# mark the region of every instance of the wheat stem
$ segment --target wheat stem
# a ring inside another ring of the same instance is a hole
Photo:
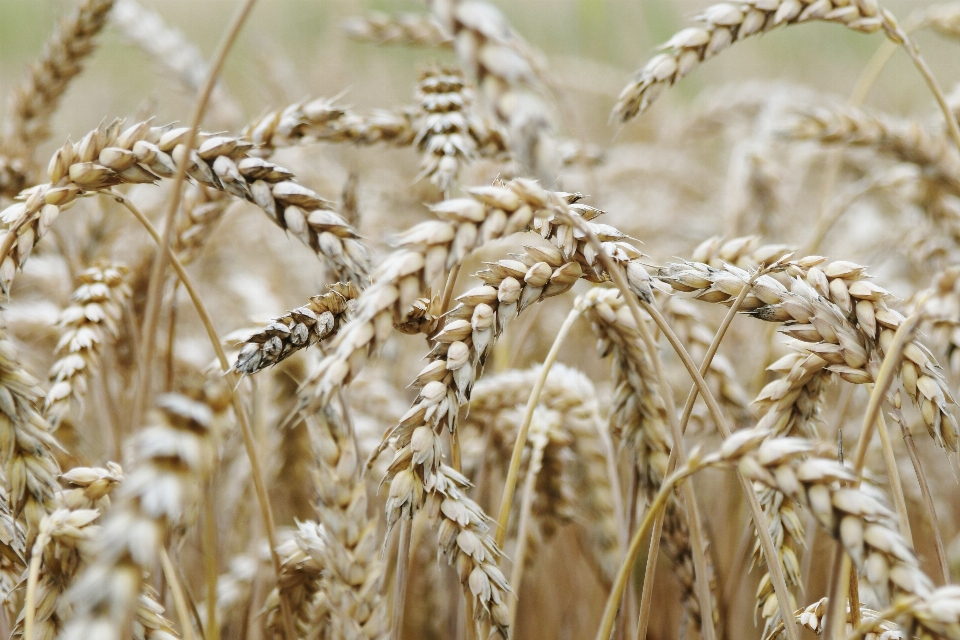
[[[205,631],[203,640],[220,640],[220,626],[217,614],[217,590],[219,573],[218,568],[218,547],[216,517],[216,509],[213,484],[209,482],[205,486],[204,509],[202,527],[203,558],[206,590],[206,626],[200,630]]]
[[[652,318],[671,344],[705,400],[710,414],[724,438],[728,438],[731,433],[720,408],[712,393],[678,337],[656,308],[644,300],[637,302],[637,298],[631,291],[622,272],[605,251],[593,230],[580,219],[573,216],[573,224],[585,234],[590,243],[597,251],[598,257],[614,282],[623,294],[638,325],[643,321],[640,309],[641,304]],[[737,476],[751,511],[751,515],[758,533],[764,557],[771,575],[783,619],[788,620],[792,612],[788,610],[790,599],[786,583],[771,536],[765,525],[765,519],[755,491],[738,471]],[[788,640],[799,640],[795,625],[785,625]]]
[[[912,434],[904,419],[899,413],[898,408],[893,416],[900,426],[904,442],[916,474],[926,512],[934,535],[937,553],[941,584],[946,585],[950,583],[950,573],[938,518],[927,478],[922,468]]]
[[[877,428],[879,435],[892,496],[897,513],[901,534],[913,550],[916,548],[914,542],[909,521],[905,497],[903,491],[897,463],[890,439],[885,420],[881,412],[877,417],[878,421]]]
[[[406,600],[409,564],[411,560],[412,517],[405,517],[400,521],[399,541],[397,555],[397,568],[395,574],[394,596],[390,636],[392,640],[401,640],[403,629],[403,618]]]
[[[161,546],[159,550],[159,557],[164,575],[171,593],[180,623],[184,640],[195,640],[194,632],[190,615],[182,587],[179,579],[165,547]]]
[[[161,286],[175,227],[175,216],[180,204],[182,187],[187,175],[188,160],[178,164],[164,221],[162,240],[153,262],[149,281],[142,337],[142,357],[138,385],[136,390],[132,416],[132,424],[138,424],[150,393],[153,359],[161,301]],[[243,0],[223,35],[215,53],[204,84],[196,99],[190,121],[189,131],[183,144],[187,159],[195,144],[200,123],[227,56],[256,0]]]
[[[704,357],[699,370],[704,377],[711,366],[714,357],[725,334],[743,301],[751,290],[754,282],[764,270],[757,269],[747,284],[740,292],[726,314]],[[649,570],[649,563],[641,597],[640,612],[638,623],[637,639],[645,639],[652,602],[653,591],[654,571]],[[695,384],[688,393],[680,420],[679,430],[681,434],[685,432],[698,394],[698,388]],[[656,559],[660,541],[659,533],[662,529],[663,517],[661,513],[654,525],[654,530],[647,558]],[[678,461],[676,448],[671,454],[668,464],[667,473],[672,473]]]
[[[580,316],[580,311],[575,308],[570,311],[563,323],[542,365],[539,376],[528,399],[525,409],[523,420],[519,429],[511,457],[500,506],[498,521],[498,527],[495,538],[497,546],[502,548],[507,534],[507,528],[517,483],[521,464],[522,453],[526,444],[529,428],[542,391],[550,369],[556,360],[563,342],[569,333],[573,325]]]

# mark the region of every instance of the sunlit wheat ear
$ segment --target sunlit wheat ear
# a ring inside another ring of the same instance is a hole
[[[403,13],[391,15],[377,12],[372,12],[350,18],[342,23],[342,27],[353,39],[364,42],[370,42],[380,45],[401,45],[423,47],[452,47],[452,40],[439,23],[428,14],[412,13]]]
[[[78,286],[72,296],[72,304],[61,313],[60,322],[63,333],[56,352],[59,357],[49,372],[50,386],[44,402],[43,413],[55,430],[72,406],[81,406],[92,377],[99,374],[101,351],[106,340],[117,337],[118,325],[126,302],[130,295],[130,289],[125,280],[128,271],[125,266],[92,267],[78,276]]]
[[[896,330],[903,323],[903,316],[887,305],[893,298],[888,292],[869,281],[863,266],[844,261],[827,262],[823,257],[812,256],[787,263],[783,275],[786,285],[772,276],[760,276],[741,307],[755,317],[768,322],[785,323],[780,331],[796,341],[792,346],[805,355],[813,355],[824,362],[823,368],[854,384],[872,384],[877,367],[889,348]],[[928,431],[938,445],[956,451],[960,430],[950,408],[956,404],[936,360],[918,338],[913,338],[905,350],[899,377],[907,394],[918,408]],[[746,284],[746,272],[731,266],[717,269],[701,263],[672,264],[660,270],[659,278],[677,291],[707,302],[729,304]]]
[[[628,121],[646,110],[665,89],[693,71],[699,64],[718,54],[734,43],[750,36],[762,34],[779,26],[815,21],[833,22],[864,33],[872,33],[883,29],[894,42],[902,42],[900,30],[892,16],[873,2],[838,0],[819,0],[810,4],[799,0],[747,0],[711,5],[697,18],[702,26],[687,28],[677,33],[661,47],[664,52],[651,59],[622,91],[613,112],[613,117],[621,121]]]
[[[320,585],[322,594],[319,600],[329,605],[314,607],[312,624],[327,630],[330,638],[384,638],[387,631],[387,601],[380,595],[384,569],[377,551],[381,542],[377,528],[377,521],[368,515],[366,487],[361,474],[361,463],[351,428],[340,409],[330,406],[323,411],[321,425],[308,421],[313,450],[319,461],[314,470],[313,485],[316,491],[316,514],[323,527],[319,534],[324,543],[318,551],[325,570]]]
[[[336,335],[347,320],[351,301],[355,300],[359,294],[357,287],[349,283],[339,283],[328,286],[328,293],[311,297],[308,303],[281,316],[245,340],[233,368],[241,374],[251,374],[278,363],[300,350]]]
[[[141,122],[123,130],[121,121],[116,120],[87,134],[76,145],[68,142],[55,153],[48,166],[48,182],[20,192],[19,201],[0,212],[5,231],[0,237],[6,252],[0,264],[0,284],[6,290],[36,244],[60,214],[80,197],[128,183],[153,183],[176,174],[178,165],[185,162],[187,174],[199,184],[219,190],[257,205],[281,228],[290,232],[326,260],[338,277],[345,281],[361,284],[366,283],[369,267],[366,247],[353,229],[331,210],[331,205],[317,194],[294,181],[292,172],[250,154],[251,144],[241,139],[200,133],[197,140],[198,148],[187,153],[184,143],[189,133],[187,128],[152,127],[149,122]]]
[[[659,356],[648,352],[632,314],[618,290],[595,288],[575,302],[590,322],[598,338],[598,350],[601,356],[613,355],[614,399],[610,414],[610,428],[632,455],[641,477],[641,488],[648,503],[652,501],[662,484],[673,444],[668,432],[666,406],[662,393],[673,393],[660,387],[650,358]],[[683,506],[672,500],[666,508],[663,527],[663,550],[673,565],[673,571],[680,584],[685,607],[697,629],[702,625],[701,606],[696,593],[696,584],[688,529]],[[711,573],[710,582],[716,582]]]
[[[49,123],[72,79],[81,72],[84,61],[94,50],[96,37],[106,24],[114,0],[84,0],[69,17],[62,19],[55,32],[46,43],[39,59],[31,67],[25,80],[13,93],[12,105],[3,132],[3,146],[27,161],[32,160],[34,148],[49,137]]]
[[[213,417],[209,407],[180,395],[168,394],[159,397],[149,425],[134,436],[131,442],[132,459],[129,472],[117,494],[117,501],[104,521],[89,565],[79,576],[68,596],[76,612],[61,636],[66,639],[101,638],[108,640],[123,638],[129,634],[139,606],[138,597],[145,576],[156,570],[158,555],[176,527],[186,525],[189,514],[199,502],[201,489],[212,471],[216,458],[216,435],[209,430]]]

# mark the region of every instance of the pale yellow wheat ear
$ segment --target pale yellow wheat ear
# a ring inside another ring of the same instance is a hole
[[[84,61],[94,50],[96,37],[106,24],[114,0],[83,0],[69,17],[64,18],[46,44],[40,58],[31,68],[22,84],[14,91],[11,110],[3,130],[3,146],[24,160],[31,161],[35,147],[50,136],[49,122],[71,80],[81,72]]]
[[[79,275],[77,288],[72,295],[72,304],[62,312],[60,322],[63,332],[57,351],[58,359],[52,367],[49,376],[51,384],[45,398],[43,412],[55,429],[70,409],[71,404],[81,404],[91,378],[99,372],[102,346],[108,339],[116,337],[124,306],[131,293],[125,278],[128,271],[126,267],[118,265],[91,268]]]

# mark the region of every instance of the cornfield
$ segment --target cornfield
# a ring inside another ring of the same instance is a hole
[[[1,6],[0,88],[5,97],[0,134],[0,636],[33,640],[645,639],[960,639],[960,425],[960,88],[950,91],[960,31],[960,3],[859,0],[733,0],[705,6],[679,0],[494,4],[481,0],[435,0],[403,6],[241,0],[167,5],[135,0],[9,1]],[[28,41],[29,24],[62,12],[41,46]]]

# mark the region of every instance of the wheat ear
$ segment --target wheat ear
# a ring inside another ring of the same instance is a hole
[[[52,365],[49,375],[51,385],[44,402],[43,413],[55,429],[68,412],[72,404],[81,404],[91,377],[98,373],[102,346],[110,338],[116,338],[124,306],[131,293],[125,277],[128,272],[126,267],[118,265],[90,268],[78,276],[78,287],[73,293],[71,305],[62,311],[59,322],[63,332],[56,350],[59,359]]]
[[[583,310],[598,336],[598,350],[601,356],[613,355],[615,394],[611,415],[611,428],[632,454],[640,474],[642,490],[648,502],[652,501],[666,475],[672,444],[667,425],[666,404],[661,394],[673,392],[661,389],[650,360],[653,355],[649,354],[629,309],[617,290],[596,288],[577,300],[577,306]],[[666,508],[663,527],[663,549],[670,561],[680,585],[684,604],[697,629],[702,625],[701,609],[697,594],[690,537],[683,508],[678,501],[671,501]],[[708,561],[709,580],[712,592],[716,592],[715,578]],[[704,539],[701,543],[706,550],[708,541]]]
[[[106,24],[114,0],[84,0],[69,17],[63,19],[45,45],[41,57],[30,69],[25,80],[13,93],[12,107],[4,131],[3,146],[17,154],[22,159],[31,160],[34,149],[49,137],[49,123],[72,79],[81,72],[84,61],[94,50],[96,37]]]
[[[249,154],[250,143],[236,138],[198,134],[199,147],[187,153],[184,143],[190,132],[187,128],[160,128],[143,121],[124,130],[118,120],[89,133],[77,144],[66,143],[52,158],[48,167],[49,182],[22,191],[19,201],[0,212],[0,221],[6,226],[1,249],[0,282],[6,290],[36,244],[62,211],[82,196],[107,190],[113,186],[126,183],[154,183],[161,177],[173,177],[183,165],[190,178],[201,184],[257,204],[280,227],[291,232],[319,255],[324,257],[342,280],[364,284],[368,268],[366,249],[354,230],[332,211],[329,203],[312,191],[293,181],[293,175],[285,169]]]
[[[238,373],[251,374],[278,363],[300,350],[336,335],[346,321],[351,303],[360,294],[356,286],[350,283],[338,283],[328,286],[328,293],[311,297],[308,303],[278,318],[245,340],[233,368]]]

